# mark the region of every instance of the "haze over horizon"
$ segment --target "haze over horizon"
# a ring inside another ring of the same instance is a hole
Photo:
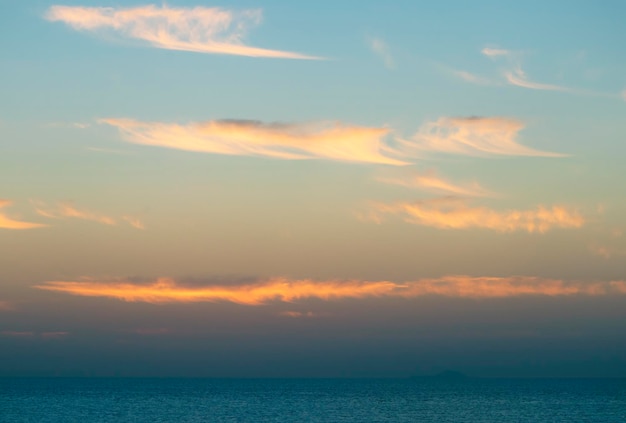
[[[513,5],[495,1],[389,2],[250,2],[242,1],[149,3],[127,0],[93,2],[34,0],[0,3],[0,372],[0,376],[316,377],[406,377],[452,370],[479,377],[626,377],[626,118],[626,32],[622,23],[626,2],[571,2],[567,7],[536,1]]]

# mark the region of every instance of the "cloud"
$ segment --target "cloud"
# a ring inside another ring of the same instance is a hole
[[[0,312],[7,312],[15,310],[15,308],[13,304],[8,301],[2,300],[0,300]]]
[[[0,335],[7,337],[22,338],[36,338],[36,337],[47,340],[48,339],[58,339],[66,337],[70,333],[64,331],[42,332],[37,333],[32,331],[1,331]]]
[[[36,206],[36,212],[40,215],[49,218],[57,219],[60,218],[74,218],[91,221],[106,225],[113,226],[118,224],[119,220],[115,218],[83,209],[79,209],[70,204],[64,203],[59,203],[53,208],[47,207],[43,202],[33,202]],[[125,216],[120,219],[138,229],[144,229],[143,223],[139,220],[133,217]]]
[[[244,305],[255,306],[276,302],[293,302],[309,299],[318,299],[326,301],[346,299],[360,299],[376,297],[414,298],[432,295],[450,297],[473,298],[499,298],[534,295],[538,296],[603,295],[626,294],[626,281],[598,282],[568,282],[560,280],[531,277],[492,277],[446,276],[441,278],[420,280],[401,283],[386,281],[333,281],[295,280],[276,278],[245,285],[222,285],[186,286],[168,278],[161,278],[151,283],[141,284],[125,281],[50,281],[34,287],[38,289],[60,292],[78,296],[112,298],[128,302],[144,302],[156,304],[206,302],[230,302]],[[286,316],[295,317],[303,317],[303,315],[287,312]]]
[[[481,53],[486,56],[495,59],[502,57],[506,59],[509,68],[502,73],[509,84],[531,89],[540,90],[569,91],[568,88],[555,85],[539,83],[529,80],[521,65],[521,55],[522,54],[503,49],[489,48],[483,48]]]
[[[390,52],[388,46],[382,39],[378,38],[372,38],[368,40],[369,46],[374,53],[380,57],[385,65],[389,69],[395,69],[396,67],[395,61]]]
[[[396,165],[403,165],[408,163],[390,156],[395,152],[384,140],[391,130],[387,128],[378,128],[351,126],[336,122],[330,122],[299,124],[281,123],[268,123],[246,120],[215,120],[184,125],[156,122],[142,122],[130,119],[104,119],[100,121],[119,129],[124,139],[132,143],[184,150],[217,154],[267,157],[283,159],[323,159],[354,162],[363,162]]]
[[[48,21],[61,21],[77,31],[106,32],[124,38],[140,40],[155,48],[213,54],[223,54],[255,57],[301,59],[320,59],[320,58],[292,52],[259,48],[246,45],[243,41],[249,29],[259,24],[262,19],[262,12],[258,10],[250,10],[236,11],[217,8],[196,7],[192,8],[171,8],[165,5],[161,6],[149,5],[132,8],[92,7],[79,7],[55,5],[49,8],[45,16]]]
[[[467,71],[462,70],[450,69],[449,71],[453,74],[462,79],[468,82],[479,85],[495,85],[495,83],[489,79],[481,76],[476,75]]]
[[[600,256],[606,258],[604,259],[609,259],[613,257],[626,257],[626,249],[622,249],[610,246],[597,244],[598,243],[593,243],[589,245],[589,251],[594,255]]]
[[[494,57],[503,56],[508,57],[512,56],[512,54],[509,50],[484,47],[481,51],[481,53],[489,57]]]
[[[458,229],[481,228],[504,232],[525,231],[531,233],[544,233],[555,228],[579,228],[585,223],[585,219],[577,211],[569,209],[563,206],[553,206],[549,208],[542,206],[529,210],[514,210],[498,211],[484,207],[470,207],[462,199],[448,198],[440,198],[430,200],[407,203],[385,204],[376,204],[370,218],[378,222],[382,221],[383,216],[387,214],[398,214],[404,216],[405,221],[418,225],[429,226],[441,229]]]
[[[11,229],[18,230],[31,229],[43,227],[48,225],[42,224],[15,220],[0,211],[0,229]],[[12,201],[0,199],[0,209],[11,206],[12,205]]]
[[[565,157],[565,155],[557,153],[542,151],[521,145],[517,141],[517,135],[524,127],[523,123],[512,118],[494,117],[463,117],[449,118],[445,117],[423,125],[417,133],[409,140],[400,141],[404,154],[410,155],[431,152],[480,156],[498,155],[511,156]]]
[[[438,176],[433,170],[429,172],[420,174],[415,174],[408,178],[402,178],[398,177],[392,178],[377,178],[381,182],[412,188],[417,188],[432,192],[465,197],[490,197],[496,195],[483,187],[475,181],[469,183],[459,184],[454,183]]]

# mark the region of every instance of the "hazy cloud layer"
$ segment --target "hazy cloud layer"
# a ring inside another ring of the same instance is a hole
[[[498,155],[505,156],[529,156],[552,157],[563,157],[563,154],[543,151],[524,146],[517,142],[517,135],[524,127],[523,123],[515,119],[498,117],[468,117],[448,118],[444,117],[432,122],[424,124],[416,134],[409,140],[402,140],[402,151],[408,155],[420,155],[420,153],[434,152],[480,156]]]
[[[215,302],[229,302],[247,305],[260,305],[272,302],[291,302],[314,298],[327,301],[353,298],[390,297],[413,298],[432,295],[468,298],[497,298],[532,295],[551,296],[582,295],[592,296],[618,294],[626,294],[626,281],[596,282],[571,282],[533,277],[491,277],[447,276],[435,279],[424,279],[402,283],[386,281],[331,281],[295,280],[276,278],[247,285],[222,285],[186,286],[168,278],[160,278],[152,283],[140,284],[127,281],[50,281],[35,287],[39,289],[89,297],[106,297],[131,302],[166,303]]]
[[[69,332],[61,331],[44,332],[22,331],[9,331],[1,331],[0,334],[1,336],[17,338],[27,338],[54,339],[58,339],[63,338],[69,335]]]
[[[399,165],[407,163],[392,157],[393,149],[386,144],[385,138],[391,130],[385,128],[377,128],[352,126],[337,122],[307,123],[302,124],[286,123],[265,123],[257,121],[239,120],[216,120],[184,125],[156,122],[144,122],[128,119],[105,119],[100,122],[119,128],[124,139],[132,143],[192,151],[218,154],[269,157],[283,159],[319,159]]]
[[[484,207],[470,207],[464,200],[452,198],[440,198],[410,203],[382,204],[376,204],[370,218],[380,222],[386,214],[399,214],[409,223],[443,229],[458,229],[481,228],[504,232],[525,231],[531,233],[543,233],[556,228],[580,228],[585,222],[583,216],[575,210],[570,209],[564,206],[555,206],[549,207],[539,206],[534,209],[526,210],[514,210],[499,211]]]
[[[11,229],[18,230],[38,228],[47,226],[48,225],[38,223],[28,222],[17,220],[0,211],[0,229]],[[8,207],[12,205],[12,201],[3,199],[0,199],[0,209]]]
[[[120,219],[115,218],[83,209],[79,209],[72,205],[67,203],[58,203],[55,207],[50,207],[41,202],[34,202],[36,208],[36,212],[40,215],[49,218],[57,219],[62,218],[74,218],[96,222],[101,224],[113,226],[118,225],[120,221],[123,221],[137,229],[144,229],[144,225],[139,219],[128,216],[124,216]]]
[[[236,11],[218,8],[195,7],[191,8],[176,8],[164,6],[148,5],[130,8],[63,6],[55,5],[47,11],[45,18],[50,21],[60,21],[78,31],[103,32],[124,38],[140,40],[156,48],[214,54],[223,54],[256,57],[300,59],[319,59],[315,57],[293,52],[259,48],[246,45],[244,39],[249,29],[259,24],[263,18],[261,10],[248,10]]]
[[[476,181],[467,182],[459,184],[448,180],[439,176],[433,171],[413,174],[407,177],[379,177],[378,181],[394,185],[403,186],[409,188],[414,188],[436,193],[441,194],[465,197],[488,197],[496,195],[484,188]]]
[[[15,310],[15,308],[13,304],[11,302],[3,300],[0,300],[0,312],[7,312]]]

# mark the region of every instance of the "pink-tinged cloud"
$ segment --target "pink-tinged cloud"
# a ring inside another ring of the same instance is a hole
[[[10,302],[8,301],[0,300],[0,312],[8,312],[13,311],[15,310],[15,306]]]
[[[36,212],[40,215],[44,217],[56,219],[63,218],[73,218],[91,221],[106,225],[113,226],[118,225],[120,220],[125,222],[137,229],[144,229],[143,223],[138,219],[129,216],[125,216],[119,219],[83,209],[79,209],[72,205],[67,203],[59,203],[54,207],[50,208],[41,202],[33,202],[36,207]]]
[[[480,156],[528,156],[551,157],[563,157],[563,154],[543,151],[524,146],[517,141],[518,134],[524,127],[523,123],[515,119],[499,117],[461,117],[457,118],[441,118],[423,125],[417,133],[409,140],[402,140],[400,149],[407,155],[418,155],[432,152]]]
[[[31,338],[35,336],[35,333],[31,331],[2,331],[1,330],[0,335],[7,337],[26,338]]]
[[[614,246],[602,245],[595,243],[589,244],[589,251],[594,255],[604,257],[605,259],[609,259],[615,257],[626,257],[626,249],[620,248]]]
[[[259,24],[262,19],[262,10],[250,10],[236,11],[219,8],[194,7],[190,8],[177,8],[162,6],[148,5],[130,8],[62,6],[58,5],[50,7],[45,16],[46,20],[63,22],[75,30],[100,33],[104,32],[124,38],[141,41],[155,48],[213,54],[236,55],[254,57],[297,59],[321,59],[316,57],[293,52],[259,48],[246,45],[244,39],[249,29]]]
[[[60,339],[65,337],[69,335],[69,332],[61,331],[40,332],[26,331],[1,331],[0,335],[7,337],[22,338],[40,338],[45,340],[52,339]]]
[[[294,280],[276,278],[247,285],[222,285],[188,286],[182,285],[170,278],[161,278],[152,283],[140,284],[127,281],[52,281],[36,286],[36,288],[79,296],[111,298],[128,302],[144,302],[156,304],[204,302],[228,302],[253,306],[277,302],[293,302],[309,299],[332,301],[347,299],[360,299],[378,297],[414,298],[434,295],[438,296],[468,298],[500,298],[522,296],[559,296],[582,295],[593,296],[626,294],[626,281],[596,282],[571,282],[533,277],[491,277],[447,276],[441,278],[420,280],[401,283],[386,281],[332,281]],[[299,312],[285,312],[287,317],[310,317]]]
[[[484,207],[471,207],[463,200],[451,198],[442,198],[432,200],[420,201],[409,203],[383,204],[375,204],[372,213],[372,219],[378,222],[382,221],[384,216],[388,214],[396,214],[402,216],[409,223],[443,229],[461,229],[480,228],[503,232],[525,231],[531,233],[543,233],[556,228],[578,228],[584,226],[585,220],[580,213],[564,206],[555,206],[549,207],[539,206],[534,209],[526,210],[511,210],[499,211]]]
[[[38,223],[28,222],[17,220],[8,216],[2,212],[0,212],[0,229],[6,229],[21,230],[39,228],[47,226],[48,225]],[[0,209],[8,207],[12,205],[12,201],[0,199]]]
[[[126,141],[138,144],[199,152],[228,155],[255,156],[294,160],[311,159],[323,159],[340,161],[403,165],[408,163],[393,157],[395,151],[385,142],[385,138],[391,131],[387,128],[377,128],[353,126],[337,122],[307,123],[301,124],[267,123],[243,120],[218,120],[182,125],[172,123],[144,122],[128,119],[105,119],[100,122],[116,127]]]
[[[464,197],[488,197],[495,196],[495,194],[484,188],[478,183],[474,181],[458,184],[445,179],[437,175],[434,171],[424,173],[411,175],[408,177],[397,177],[377,178],[381,182],[411,188],[421,189],[427,191],[442,194],[459,196]]]

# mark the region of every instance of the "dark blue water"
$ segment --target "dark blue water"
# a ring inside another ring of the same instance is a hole
[[[0,422],[254,422],[549,422],[626,422],[626,380],[528,380],[472,379],[453,381],[424,379],[406,380],[297,380],[151,379],[0,379]]]

